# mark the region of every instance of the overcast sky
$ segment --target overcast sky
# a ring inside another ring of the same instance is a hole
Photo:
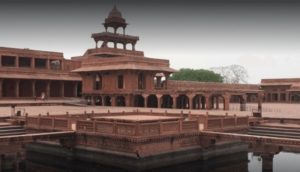
[[[94,0],[76,1],[66,0],[56,1],[38,0],[40,1],[29,0],[23,1],[12,0],[0,2],[0,46],[7,47],[25,48],[63,52],[66,59],[83,54],[87,48],[94,48],[94,42],[90,37],[92,33],[104,31],[102,24],[115,2],[129,24],[127,28],[127,34],[141,36],[136,48],[145,52],[146,57],[164,58],[169,59],[172,67],[176,69],[183,68],[207,68],[235,64],[243,65],[249,72],[249,83],[258,83],[263,78],[300,77],[300,3],[293,1],[279,1],[263,0],[259,1],[243,0],[203,1],[181,0],[153,0],[149,1],[127,0]]]

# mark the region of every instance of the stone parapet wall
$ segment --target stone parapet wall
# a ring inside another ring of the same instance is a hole
[[[226,90],[224,89],[233,90],[255,90],[255,91],[260,89],[259,86],[260,85],[252,84],[230,84],[211,82],[206,82],[188,81],[181,81],[169,80],[168,83],[168,89],[184,89],[193,90],[197,89],[214,90],[212,89],[219,90]]]

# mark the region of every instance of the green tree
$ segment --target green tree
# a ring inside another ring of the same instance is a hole
[[[182,68],[177,72],[173,73],[171,77],[169,78],[172,80],[180,80],[193,81],[210,82],[223,82],[223,79],[221,75],[209,70],[201,69],[194,69]]]

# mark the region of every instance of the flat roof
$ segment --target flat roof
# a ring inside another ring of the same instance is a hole
[[[115,116],[108,116],[94,117],[93,119],[100,121],[109,121],[126,122],[149,122],[166,121],[175,121],[181,119],[183,119],[183,117],[175,117],[165,116],[147,115],[119,115]]]

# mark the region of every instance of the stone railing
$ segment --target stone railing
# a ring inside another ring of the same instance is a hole
[[[184,121],[180,120],[176,121],[159,122],[141,123],[133,122],[135,123],[113,122],[103,121],[99,121],[93,120],[95,121],[78,120],[76,124],[76,131],[83,132],[91,132],[101,134],[113,135],[126,136],[134,136],[138,137],[143,136],[152,136],[172,134],[180,133],[193,132],[198,132],[199,128],[198,121]]]
[[[30,117],[25,117],[26,128],[29,129],[43,130],[60,131],[70,130],[72,129],[71,124],[71,120],[67,118],[61,118],[46,116],[42,116],[38,115],[40,116]]]
[[[242,117],[232,116],[217,116],[199,115],[192,115],[191,118],[193,120],[197,120],[199,125],[203,125],[203,130],[225,131],[230,130],[240,129],[244,128],[248,128],[249,124],[249,117],[247,116]]]

